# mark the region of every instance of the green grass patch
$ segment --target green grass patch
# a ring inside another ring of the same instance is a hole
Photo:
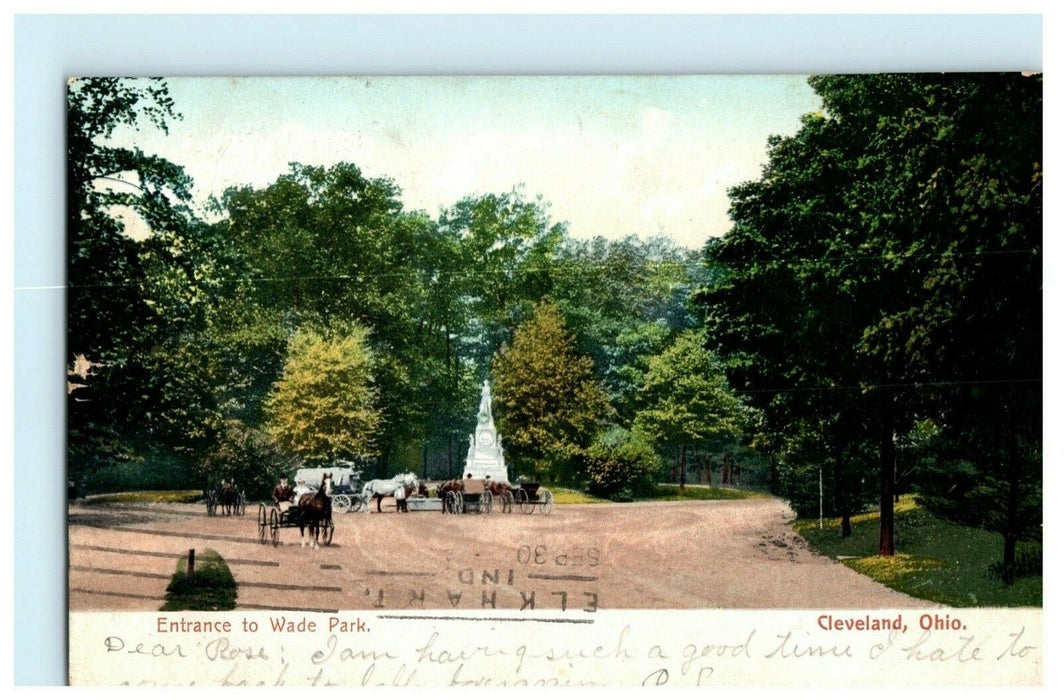
[[[236,607],[237,589],[235,581],[228,566],[220,555],[215,550],[206,550],[196,554],[195,572],[191,578],[186,575],[187,557],[179,558],[177,569],[167,589],[166,602],[159,610],[172,611],[192,610],[196,611],[231,610]]]
[[[897,537],[895,557],[880,557],[869,554],[878,551],[879,533],[879,511],[859,514],[851,518],[852,536],[843,540],[840,536],[841,519],[825,519],[822,530],[817,519],[798,520],[793,527],[817,551],[840,560],[854,570],[901,592],[933,602],[956,607],[1042,607],[1042,575],[1038,573],[1022,576],[1011,586],[1005,586],[995,571],[1003,556],[1003,537],[996,533],[951,523],[938,518],[916,503],[913,496],[907,495],[894,506]],[[1040,545],[1023,542],[1018,553],[1028,560],[1040,557]]]
[[[86,500],[92,503],[194,503],[203,499],[203,492],[195,490],[180,490],[178,491],[146,491],[119,493],[95,496],[89,496]]]
[[[670,501],[693,500],[735,500],[757,498],[765,498],[765,494],[758,492],[704,485],[688,485],[682,490],[676,485],[668,485],[660,484],[655,487],[655,493],[652,497],[638,500],[659,500]]]
[[[611,501],[593,496],[576,490],[557,487],[549,487],[554,499],[554,503],[563,505],[584,504],[597,504],[610,503]]]

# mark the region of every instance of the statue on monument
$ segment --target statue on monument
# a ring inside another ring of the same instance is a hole
[[[466,460],[465,473],[471,473],[477,478],[484,478],[496,481],[509,482],[501,445],[494,422],[491,410],[491,397],[489,381],[485,380],[482,387],[481,400],[477,415],[477,425],[475,433],[470,436],[470,445]]]

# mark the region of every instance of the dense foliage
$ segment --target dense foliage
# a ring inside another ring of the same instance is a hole
[[[578,353],[573,339],[558,308],[549,301],[535,306],[532,318],[517,328],[511,343],[502,347],[492,363],[492,372],[499,429],[507,438],[511,457],[518,464],[527,463],[537,476],[560,478],[572,482],[577,476],[570,471],[580,460],[591,439],[609,417],[610,407],[605,393],[598,384],[591,359]]]
[[[615,428],[598,436],[585,453],[585,469],[588,493],[617,501],[629,501],[635,498],[643,498],[653,495],[660,476],[661,458],[650,443],[639,436],[621,428]]]
[[[259,490],[301,461],[363,460],[371,477],[413,469],[432,479],[459,474],[481,384],[490,379],[511,471],[576,485],[610,498],[640,497],[659,479],[712,481],[715,458],[723,486],[734,487],[741,452],[751,445],[763,452],[770,486],[803,514],[824,508],[848,535],[852,516],[878,502],[880,555],[895,552],[894,500],[907,489],[938,515],[1001,533],[1005,541],[1002,576],[1014,580],[1018,542],[1041,539],[1042,83],[1040,75],[818,75],[809,82],[823,100],[823,112],[804,116],[797,134],[771,137],[762,176],[730,189],[732,230],[696,254],[659,237],[573,239],[545,202],[520,190],[464,197],[436,215],[404,209],[399,185],[385,177],[368,177],[354,164],[292,165],[267,186],[235,185],[212,197],[206,221],[191,210],[191,182],[181,166],[133,147],[136,129],[166,129],[180,115],[163,80],[84,79],[72,81],[68,94],[68,435],[70,475],[91,492],[126,484],[185,487],[228,477]]]
[[[1005,535],[1005,568],[1014,557],[1016,540],[1041,518],[1031,504],[1040,501],[1041,361],[1041,77],[1012,75],[891,75],[815,77],[810,82],[824,100],[825,114],[808,115],[796,136],[773,139],[762,179],[732,189],[734,230],[706,248],[707,259],[724,279],[703,292],[712,344],[725,357],[732,380],[765,415],[762,444],[781,454],[786,443],[803,445],[804,464],[782,466],[805,470],[810,454],[827,465],[833,477],[833,505],[846,528],[863,483],[879,481],[880,555],[894,552],[893,506],[899,442],[923,420],[939,425],[937,448],[953,454],[953,465],[912,475],[928,504],[951,517],[996,528]],[[797,478],[795,488],[808,489],[808,478]],[[870,469],[869,453],[875,453],[878,468]]]
[[[362,327],[340,325],[324,333],[305,326],[293,335],[283,372],[265,401],[268,432],[282,448],[308,461],[327,463],[357,455],[372,455],[375,451],[375,440],[380,422],[373,358],[366,348],[367,331]]]

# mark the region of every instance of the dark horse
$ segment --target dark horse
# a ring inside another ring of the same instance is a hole
[[[447,499],[446,494],[449,492],[460,492],[462,489],[462,484],[461,480],[451,480],[441,483],[436,490],[437,496],[441,501],[441,512],[445,513],[447,510]]]
[[[331,520],[332,477],[330,472],[323,475],[321,484],[316,492],[302,495],[298,500],[299,516],[299,524],[301,536],[301,547],[311,545],[314,549],[318,549],[318,541],[323,523],[327,526]]]
[[[226,515],[232,515],[235,509],[238,515],[241,500],[239,491],[234,483],[223,482],[218,491],[218,501]]]

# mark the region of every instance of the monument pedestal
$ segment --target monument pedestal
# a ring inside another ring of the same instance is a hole
[[[478,413],[476,430],[470,437],[470,445],[462,477],[470,475],[474,478],[482,478],[494,481],[509,482],[507,469],[504,461],[503,448],[495,426],[491,410],[490,384],[485,380],[482,391],[482,398]]]

